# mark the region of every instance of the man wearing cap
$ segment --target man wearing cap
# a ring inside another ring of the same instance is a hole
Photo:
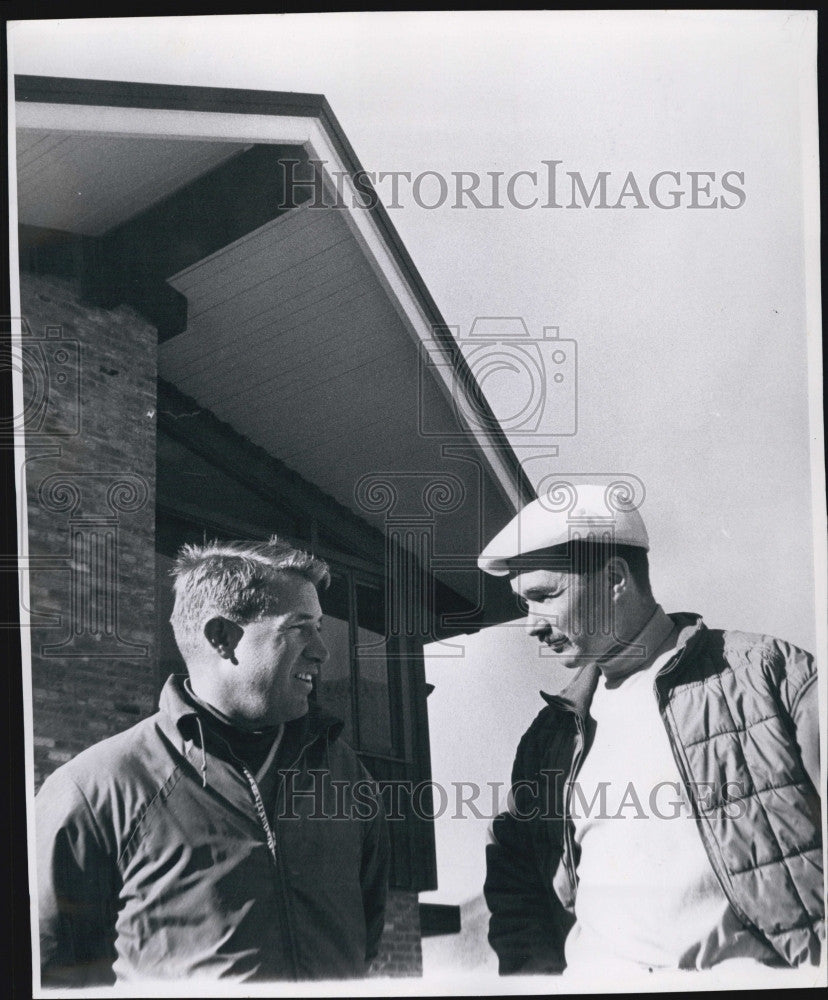
[[[666,614],[653,596],[649,580],[647,532],[637,508],[619,502],[602,485],[565,486],[530,503],[490,542],[478,560],[482,571],[509,578],[513,591],[527,603],[527,631],[567,674],[563,690],[543,697],[547,703],[520,740],[514,764],[509,809],[494,820],[487,852],[486,900],[491,911],[489,941],[499,957],[500,974],[695,969],[750,963],[780,966],[818,964],[825,935],[823,891],[817,684],[811,655],[771,636],[708,629],[698,614]]]

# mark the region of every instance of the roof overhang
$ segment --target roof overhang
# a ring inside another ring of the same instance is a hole
[[[532,499],[535,493],[484,398],[476,396],[472,407],[455,406],[459,394],[466,394],[476,385],[457,344],[384,209],[367,180],[362,167],[323,96],[304,94],[19,76],[15,80],[17,133],[35,139],[111,139],[111,149],[143,139],[149,161],[160,165],[178,145],[182,152],[166,186],[174,188],[251,147],[273,146],[303,149],[335,207],[319,214],[317,229],[336,229],[347,235],[348,252],[357,252],[370,275],[371,293],[378,304],[380,289],[395,315],[387,336],[401,335],[424,362],[419,368],[436,386],[444,433],[404,441],[405,462],[396,470],[384,462],[382,450],[368,451],[368,470],[395,474],[429,472],[449,465],[452,457],[476,466],[475,473],[493,485],[500,501],[488,504],[488,514],[478,510],[479,531],[476,540],[464,532],[461,545],[467,563],[473,558],[475,546],[517,508]],[[175,293],[187,296],[190,307],[186,330],[160,346],[161,373],[172,382],[183,381],[183,390],[251,439],[279,456],[279,435],[269,438],[255,422],[262,406],[224,410],[220,381],[204,370],[202,383],[182,361],[206,331],[198,325],[199,305],[191,296],[210,296],[216,270],[214,254],[166,278]],[[301,445],[287,457],[296,470],[374,523],[383,515],[354,500],[357,483],[346,482],[339,491],[325,478],[326,456],[319,453],[305,470]],[[108,196],[106,184],[88,193],[86,208],[92,235],[125,220],[118,217],[117,192]],[[167,192],[160,179],[158,184],[144,184],[119,211],[135,216]],[[278,242],[280,232],[296,226],[301,206],[239,241],[268,237]],[[439,553],[433,561],[437,573],[459,580],[460,565],[448,551],[441,571]],[[20,224],[43,225],[40,220],[22,200]],[[470,409],[479,418],[469,423],[466,417]],[[414,420],[413,436],[422,429]]]

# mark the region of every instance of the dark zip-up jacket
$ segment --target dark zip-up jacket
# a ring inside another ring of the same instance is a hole
[[[780,965],[817,964],[825,937],[816,669],[809,653],[769,636],[707,629],[698,615],[670,615],[681,631],[676,652],[656,675],[653,691],[709,860],[736,915],[777,956]],[[595,731],[588,709],[600,675],[596,666],[588,664],[558,696],[543,695],[547,703],[520,741],[512,773],[513,795],[509,810],[495,818],[487,851],[486,901],[491,912],[489,941],[498,955],[500,974],[561,972],[565,968],[564,941],[575,920],[578,854],[566,790],[590,748]]]
[[[158,714],[84,751],[46,780],[36,799],[37,860],[42,984],[86,985],[124,980],[184,978],[227,978],[235,981],[361,977],[377,949],[383,925],[389,860],[386,820],[375,785],[352,749],[338,737],[343,723],[312,705],[307,716],[285,726],[284,748],[292,747],[275,802],[264,802],[253,775],[242,762],[215,753],[195,710],[183,694],[182,677],[170,677],[162,693]]]

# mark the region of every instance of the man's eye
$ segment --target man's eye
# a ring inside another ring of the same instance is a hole
[[[559,595],[556,593],[547,593],[541,594],[534,595],[528,599],[530,604],[541,605],[549,603],[555,600]]]
[[[557,593],[534,593],[525,597],[520,595],[518,598],[518,605],[527,612],[531,604],[538,605],[543,604],[555,599],[558,596]]]
[[[307,622],[301,622],[288,627],[290,628],[303,630],[309,632],[322,633],[323,628],[321,623]]]

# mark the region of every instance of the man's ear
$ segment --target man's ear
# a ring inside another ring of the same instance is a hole
[[[238,664],[234,654],[237,645],[244,633],[242,628],[237,624],[221,616],[216,616],[207,621],[204,627],[204,634],[210,644],[223,658],[228,659],[234,664]]]
[[[619,596],[627,590],[630,582],[630,573],[629,568],[625,560],[620,557],[614,557],[609,559],[605,566],[605,573],[611,589],[614,596]]]

